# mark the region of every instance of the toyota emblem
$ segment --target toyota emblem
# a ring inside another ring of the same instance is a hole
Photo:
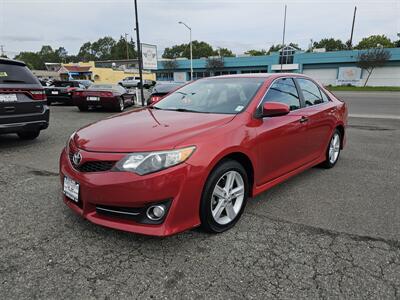
[[[73,156],[73,159],[72,159],[75,166],[79,166],[82,160],[82,156],[80,152],[76,152]]]

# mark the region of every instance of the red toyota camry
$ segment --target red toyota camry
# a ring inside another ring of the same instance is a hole
[[[347,108],[345,104],[310,78],[301,74],[280,74],[234,75],[202,79],[182,87],[150,107],[120,114],[87,126],[72,134],[61,154],[60,163],[60,173],[65,203],[74,211],[90,221],[99,225],[142,234],[161,236],[171,235],[200,225],[209,232],[222,232],[232,227],[239,220],[248,199],[297,174],[317,164],[329,169],[334,166],[345,143],[345,134],[347,119]]]

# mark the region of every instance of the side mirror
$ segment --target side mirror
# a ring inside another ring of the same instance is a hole
[[[290,108],[287,104],[279,102],[265,102],[262,108],[262,114],[261,112],[262,117],[273,117],[286,115],[290,112]]]

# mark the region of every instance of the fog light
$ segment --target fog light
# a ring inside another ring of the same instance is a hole
[[[163,205],[153,205],[148,208],[146,214],[149,219],[155,221],[157,221],[163,218],[165,214],[165,206]]]

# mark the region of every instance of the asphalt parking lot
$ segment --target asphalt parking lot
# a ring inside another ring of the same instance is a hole
[[[349,103],[351,117],[347,133],[348,143],[337,165],[331,171],[315,168],[303,173],[249,201],[242,219],[231,231],[218,235],[210,235],[196,229],[168,238],[146,237],[96,226],[78,217],[61,202],[58,172],[58,156],[68,137],[77,128],[113,114],[101,111],[82,113],[75,107],[51,106],[51,126],[35,141],[20,141],[14,135],[0,136],[0,294],[2,299],[48,298],[209,298],[347,298],[394,299],[400,296],[400,120],[394,117],[400,116],[400,93],[356,94],[336,93]]]

